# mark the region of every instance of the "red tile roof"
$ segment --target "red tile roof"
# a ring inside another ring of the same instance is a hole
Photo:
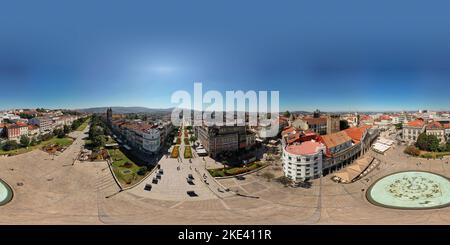
[[[282,132],[281,135],[284,136],[287,134],[293,133],[296,129],[295,127],[289,126],[287,127],[285,127]]]
[[[441,123],[435,121],[427,125],[427,129],[442,129],[443,127]]]
[[[326,124],[327,122],[327,118],[325,117],[314,118],[312,117],[304,117],[303,120],[308,123],[307,124],[311,125],[318,124]]]
[[[34,130],[40,128],[38,126],[30,125],[28,125],[28,129],[30,130]]]
[[[298,155],[311,155],[317,153],[317,152],[323,145],[319,142],[312,141],[308,141],[300,144],[296,144],[290,145],[286,147],[286,151],[291,154]]]
[[[345,132],[342,131],[335,133],[321,136],[321,138],[323,142],[327,147],[327,148],[331,148],[345,143],[352,140]]]
[[[28,124],[23,122],[16,122],[16,125],[22,127],[28,126]]]
[[[287,137],[287,144],[291,144],[297,141],[299,141],[300,137],[300,132],[297,132],[293,134],[288,134]]]
[[[445,124],[442,126],[446,129],[450,129],[450,123],[446,124]]]
[[[366,125],[359,127],[353,127],[343,130],[352,140],[355,143],[359,143],[361,140],[364,134],[369,127],[370,129],[370,126]]]
[[[366,115],[360,115],[360,120],[369,120],[372,118],[370,116]]]
[[[412,127],[423,127],[425,123],[423,119],[419,118],[420,119],[417,119],[413,121],[407,123],[407,126]]]

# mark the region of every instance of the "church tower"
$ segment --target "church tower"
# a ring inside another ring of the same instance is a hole
[[[106,113],[107,119],[107,124],[111,126],[112,124],[112,108],[108,108]]]

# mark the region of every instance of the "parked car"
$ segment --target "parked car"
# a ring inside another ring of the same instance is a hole
[[[152,183],[154,184],[158,184],[158,179],[157,178],[153,178]]]
[[[152,185],[150,184],[146,184],[144,188],[145,191],[151,191],[152,187]]]
[[[189,195],[191,197],[197,197],[198,195],[193,191],[187,191],[187,195]]]

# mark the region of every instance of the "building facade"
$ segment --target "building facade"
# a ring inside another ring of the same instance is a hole
[[[327,118],[327,134],[330,134],[335,133],[340,131],[340,115],[328,115]]]
[[[417,120],[411,121],[403,125],[402,134],[403,132],[403,140],[407,142],[413,142],[417,141],[418,137],[421,133],[425,132],[425,123],[423,119],[415,119]]]
[[[54,126],[54,122],[53,122],[52,118],[48,117],[37,117],[30,119],[29,123],[33,125],[39,126],[41,135],[43,133],[47,133],[52,131]]]
[[[446,124],[443,125],[445,134],[448,141],[449,139],[450,141],[450,123]]]
[[[237,151],[241,149],[248,149],[255,144],[255,134],[247,130],[246,126],[195,126],[194,131],[195,135],[202,144],[204,148],[210,156],[215,157],[220,153],[228,151]]]
[[[285,176],[295,182],[299,182],[320,177],[322,169],[322,165],[323,161],[322,158],[326,149],[325,145],[319,142],[313,141],[309,141],[301,143],[290,145],[284,148],[282,159],[283,161],[283,169]]]
[[[440,142],[441,143],[445,143],[446,141],[445,129],[444,129],[443,125],[438,122],[432,122],[426,126],[426,134],[429,135],[433,135],[437,137]]]
[[[362,127],[355,127],[342,131],[328,135],[319,136],[318,140],[312,140],[304,142],[300,144],[297,143],[289,144],[289,142],[283,146],[283,170],[286,176],[295,182],[308,180],[329,174],[342,168],[348,165],[365,153],[370,150],[371,146],[379,135],[379,130],[368,126]],[[296,171],[299,166],[301,171]],[[298,163],[298,166],[293,166]]]

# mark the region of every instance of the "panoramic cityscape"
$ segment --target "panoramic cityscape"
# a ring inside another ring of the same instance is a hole
[[[245,230],[262,225],[450,225],[450,41],[448,4],[423,4],[416,1],[377,3],[349,0],[350,5],[339,1],[283,1],[275,4],[268,1],[211,1],[203,0],[181,1],[67,1],[43,0],[25,4],[14,1],[0,7],[0,176],[0,224],[15,225],[154,225],[153,234],[136,231],[119,233],[122,237],[139,236],[151,240],[159,225],[185,225],[177,231],[188,237],[188,230],[207,231],[210,227],[190,225],[249,225]],[[291,231],[283,226],[282,230],[300,240],[310,232],[296,228]],[[260,234],[277,236],[275,227],[260,230]]]
[[[193,126],[193,120],[182,120],[182,125],[173,125],[170,119],[172,110],[157,110],[148,113],[148,108],[107,107],[77,110],[30,108],[6,110],[0,113],[0,124],[1,222],[11,224],[247,224],[443,224],[449,223],[450,201],[449,163],[450,157],[450,111],[419,110],[412,112],[366,113],[351,112],[338,114],[319,111],[305,112],[285,111],[269,121],[280,129],[275,136],[267,134],[268,123],[255,126],[236,126]]]

